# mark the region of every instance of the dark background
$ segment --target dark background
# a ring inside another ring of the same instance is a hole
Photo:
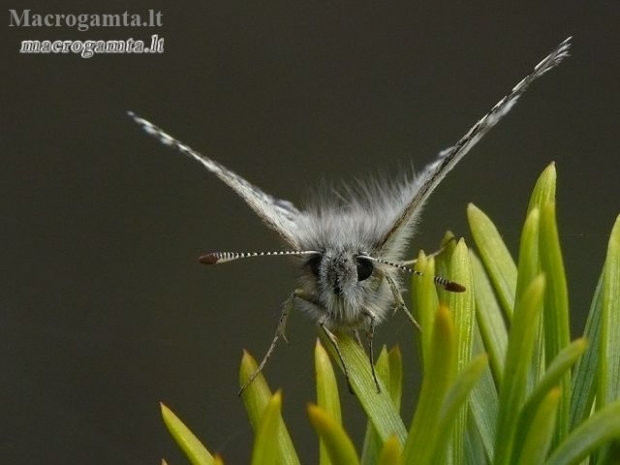
[[[238,366],[243,347],[261,357],[271,340],[280,305],[295,285],[288,261],[279,259],[250,260],[213,268],[201,267],[195,259],[202,253],[215,250],[276,250],[282,246],[233,192],[197,165],[146,136],[124,113],[133,110],[272,193],[297,202],[317,183],[379,172],[395,174],[412,162],[419,168],[452,143],[565,37],[574,35],[572,58],[537,82],[508,117],[454,170],[432,197],[411,251],[435,249],[446,228],[468,238],[464,207],[472,201],[493,217],[514,253],[530,190],[542,169],[555,159],[558,171],[558,212],[576,336],[603,262],[608,234],[619,210],[620,0],[589,2],[356,2],[176,2],[174,7],[144,2],[81,6],[76,2],[22,2],[5,6],[2,45],[2,106],[0,357],[0,461],[8,463],[153,464],[165,455],[173,463],[184,463],[160,420],[158,402],[165,401],[213,450],[232,463],[248,462],[253,436],[237,393]],[[304,463],[316,461],[318,447],[305,415],[305,404],[314,398],[312,351],[317,332],[302,315],[294,314],[289,323],[290,346],[280,346],[265,370],[271,386],[284,388],[284,412]],[[99,55],[86,60],[75,55],[22,55],[17,52],[23,39],[149,39],[154,32],[165,38],[164,55]],[[147,13],[149,8],[164,13],[162,28],[21,28],[9,27],[8,8],[39,13]],[[408,371],[405,381],[413,387],[418,381],[411,327],[400,314],[378,329],[377,342],[402,345]],[[360,444],[363,419],[355,400],[342,389],[348,426]],[[415,389],[408,386],[403,411],[412,411]]]

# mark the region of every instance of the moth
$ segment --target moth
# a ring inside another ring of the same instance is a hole
[[[353,188],[345,186],[319,198],[309,207],[300,210],[291,202],[270,195],[219,163],[187,146],[148,121],[129,111],[129,116],[149,134],[200,163],[238,194],[268,227],[276,231],[289,248],[281,251],[259,252],[213,252],[200,257],[200,262],[211,265],[252,257],[277,256],[292,256],[298,264],[299,286],[283,303],[273,339],[257,369],[240,389],[240,395],[262,370],[280,339],[284,338],[287,317],[293,308],[306,313],[325,334],[339,356],[350,391],[351,389],[346,363],[342,356],[335,333],[339,331],[362,332],[367,336],[369,356],[373,378],[379,392],[379,385],[374,369],[372,340],[376,326],[395,308],[401,308],[416,325],[401,296],[403,272],[415,273],[409,266],[412,261],[403,261],[407,246],[425,202],[443,179],[480,139],[508,113],[530,84],[568,57],[571,37],[563,41],[485,115],[453,146],[440,152],[437,158],[419,173],[402,180],[386,180],[370,182]],[[460,292],[465,290],[460,284],[435,276],[435,283],[451,291]]]

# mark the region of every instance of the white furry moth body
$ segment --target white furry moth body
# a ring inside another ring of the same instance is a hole
[[[343,189],[331,197],[303,210],[296,208],[291,202],[273,197],[215,161],[197,152],[170,136],[158,127],[129,111],[130,116],[148,133],[199,162],[242,197],[254,212],[290,246],[290,250],[279,252],[238,253],[234,252],[214,252],[201,257],[201,263],[214,264],[249,257],[284,255],[297,257],[300,271],[299,286],[284,303],[274,338],[258,369],[241,388],[240,394],[262,369],[284,332],[287,316],[293,307],[303,310],[319,325],[333,345],[341,360],[348,383],[347,366],[340,353],[334,331],[342,330],[363,331],[368,335],[370,358],[376,385],[380,389],[374,372],[372,338],[376,325],[396,307],[402,308],[413,321],[400,296],[402,271],[411,271],[403,261],[405,250],[424,203],[444,177],[501,118],[506,115],[532,82],[557,65],[568,56],[570,41],[569,37],[544,59],[482,118],[453,146],[441,152],[436,159],[417,175],[405,180],[369,183],[356,189]],[[461,285],[436,276],[436,283],[452,291],[464,291]]]

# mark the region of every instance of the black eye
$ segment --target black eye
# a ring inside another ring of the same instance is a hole
[[[320,268],[322,259],[322,255],[315,255],[307,261],[306,264],[310,269],[310,270],[314,276],[318,278],[320,273]]]
[[[363,281],[367,279],[372,274],[374,267],[372,261],[367,258],[363,257],[356,257],[357,267],[357,271],[358,281]]]

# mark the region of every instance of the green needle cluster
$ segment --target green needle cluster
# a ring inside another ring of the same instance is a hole
[[[339,396],[332,361],[340,365],[331,343],[318,339],[315,351],[316,401],[307,408],[309,422],[316,432],[321,464],[494,464],[498,465],[535,464],[605,464],[620,461],[620,215],[616,220],[609,239],[607,254],[589,312],[583,337],[570,341],[568,290],[557,227],[555,198],[556,172],[553,163],[540,175],[531,196],[521,236],[518,260],[513,259],[493,222],[477,206],[469,205],[467,214],[475,247],[468,248],[464,241],[446,235],[443,252],[435,258],[420,254],[415,267],[425,275],[413,279],[413,312],[421,326],[418,342],[424,376],[414,412],[400,413],[403,384],[402,356],[398,348],[381,351],[375,366],[382,392],[377,393],[365,352],[358,342],[347,334],[336,334],[343,357],[347,362],[351,385],[368,419],[362,447],[358,451],[343,425]],[[252,464],[300,464],[282,414],[282,392],[272,392],[260,374],[242,395],[255,436],[252,453]],[[162,404],[163,418],[172,435],[193,464],[224,463],[221,457],[213,456],[170,409]],[[436,289],[432,278],[436,273],[466,286],[467,293],[451,293]],[[246,352],[241,361],[240,384],[244,383],[256,368],[256,361]],[[413,418],[408,426],[402,418]]]

